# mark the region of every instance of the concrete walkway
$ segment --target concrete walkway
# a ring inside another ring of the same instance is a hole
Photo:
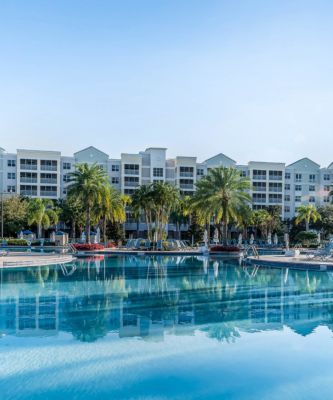
[[[0,256],[0,268],[30,267],[31,266],[42,266],[49,265],[64,264],[75,261],[75,259],[72,255],[54,254],[44,254],[22,253],[16,253],[12,255],[10,253],[6,255]]]
[[[307,257],[306,255],[301,255],[297,257],[289,257],[282,255],[262,255],[257,258],[253,256],[248,257],[248,260],[253,264],[258,265],[278,267],[285,267],[307,269],[321,270],[324,271],[329,269],[333,269],[333,259],[329,260],[312,259]]]

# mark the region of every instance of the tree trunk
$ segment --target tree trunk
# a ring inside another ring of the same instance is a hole
[[[76,238],[76,224],[74,220],[73,219],[72,226],[72,236],[75,241]]]
[[[42,235],[42,228],[41,224],[37,224],[37,238],[40,239]]]
[[[86,220],[86,243],[90,244],[91,243],[90,236],[90,229],[91,231],[90,222],[90,212],[91,214],[90,206],[87,207]]]
[[[105,216],[103,219],[103,236],[104,244],[106,245],[107,240],[106,231],[107,221]]]
[[[309,221],[306,221],[306,231],[309,231]]]

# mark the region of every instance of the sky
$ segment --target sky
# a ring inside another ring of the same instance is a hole
[[[200,162],[221,152],[243,164],[251,160],[291,162],[306,156],[324,166],[333,161],[333,2],[329,0],[204,0],[28,0],[0,0],[0,146],[11,152],[19,148],[58,150],[67,155],[93,144],[116,159],[122,152],[135,153],[149,147],[168,147],[168,156],[182,155],[197,156]]]

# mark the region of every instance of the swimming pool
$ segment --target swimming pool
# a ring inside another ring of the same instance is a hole
[[[301,271],[297,270],[245,267],[233,261],[191,256],[100,256],[96,258],[83,259],[65,267],[40,267],[0,271],[0,391],[2,399],[280,399],[330,399],[333,391],[333,276],[331,272]]]

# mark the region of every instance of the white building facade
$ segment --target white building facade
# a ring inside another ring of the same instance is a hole
[[[147,184],[158,181],[167,182],[176,186],[183,195],[191,195],[195,192],[196,182],[208,173],[210,169],[221,166],[238,168],[243,176],[247,176],[251,181],[251,194],[253,201],[252,206],[255,210],[272,206],[280,206],[282,219],[289,219],[295,216],[297,208],[302,204],[312,204],[320,206],[330,203],[329,193],[333,183],[333,163],[322,169],[319,164],[307,158],[299,160],[289,165],[283,163],[251,161],[246,165],[240,165],[234,160],[221,153],[202,162],[198,162],[196,157],[186,156],[178,156],[171,159],[167,158],[167,148],[149,148],[136,154],[122,153],[120,159],[112,159],[104,152],[92,146],[77,152],[71,156],[63,156],[59,151],[50,151],[18,149],[16,153],[8,153],[0,147],[0,190],[3,195],[19,194],[24,196],[54,199],[64,198],[67,193],[67,187],[69,183],[69,173],[75,170],[75,166],[80,163],[97,164],[107,172],[111,184],[124,194],[130,195],[141,185]],[[135,230],[137,226],[128,214],[127,230]]]

